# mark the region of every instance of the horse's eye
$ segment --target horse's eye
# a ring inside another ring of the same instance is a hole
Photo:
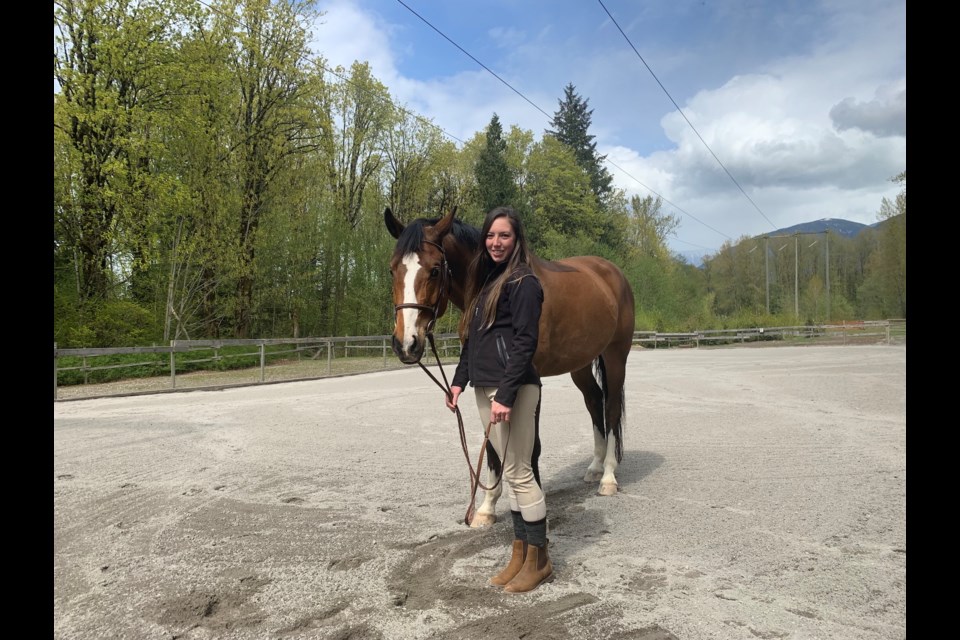
[[[440,274],[440,269],[438,266],[434,266],[431,271],[431,277],[434,278],[438,277]]]

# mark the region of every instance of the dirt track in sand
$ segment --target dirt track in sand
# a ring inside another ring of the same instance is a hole
[[[628,366],[625,451],[618,496],[603,498],[581,480],[593,448],[581,399],[568,376],[545,379],[541,461],[556,579],[529,595],[509,596],[484,585],[505,560],[511,536],[505,502],[499,504],[500,523],[485,531],[460,525],[468,495],[467,474],[454,419],[443,407],[441,391],[417,368],[344,378],[232,389],[54,403],[54,635],[58,638],[351,638],[622,639],[790,638],[899,639],[906,637],[906,354],[903,345],[635,351]]]

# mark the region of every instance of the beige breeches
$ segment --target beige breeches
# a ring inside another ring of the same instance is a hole
[[[507,489],[511,510],[520,512],[526,522],[538,522],[546,517],[545,497],[534,476],[531,462],[535,439],[536,423],[540,399],[540,386],[532,384],[521,386],[511,412],[511,421],[494,424],[490,431],[490,440],[502,462],[503,477],[507,484]],[[497,391],[497,387],[475,387],[477,405],[484,429],[489,422],[491,406]]]

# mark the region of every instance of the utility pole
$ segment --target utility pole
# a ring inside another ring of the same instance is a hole
[[[799,320],[798,301],[798,249],[799,231],[795,235],[795,317]]]
[[[811,248],[816,245],[819,241],[819,239],[815,239],[814,242],[809,245],[808,248]]]
[[[830,270],[829,263],[830,265],[829,256],[829,231],[824,231],[825,239],[825,243],[826,247],[825,251],[826,255],[826,274],[825,278],[826,282],[826,293],[827,297],[826,308],[826,319],[828,323],[830,320],[830,303],[831,299],[830,292],[830,281],[829,274]]]
[[[770,312],[769,301],[769,249],[768,245],[769,241],[769,236],[765,236],[765,281],[766,303],[766,313],[769,317]]]

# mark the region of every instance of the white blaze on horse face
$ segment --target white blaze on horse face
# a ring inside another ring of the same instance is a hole
[[[414,253],[410,253],[403,257],[402,263],[405,267],[403,298],[403,304],[418,304],[414,285],[417,274],[421,268],[418,255]],[[408,353],[413,344],[413,340],[417,333],[416,322],[419,313],[419,309],[405,308],[402,313],[404,328],[402,343],[403,350]]]

